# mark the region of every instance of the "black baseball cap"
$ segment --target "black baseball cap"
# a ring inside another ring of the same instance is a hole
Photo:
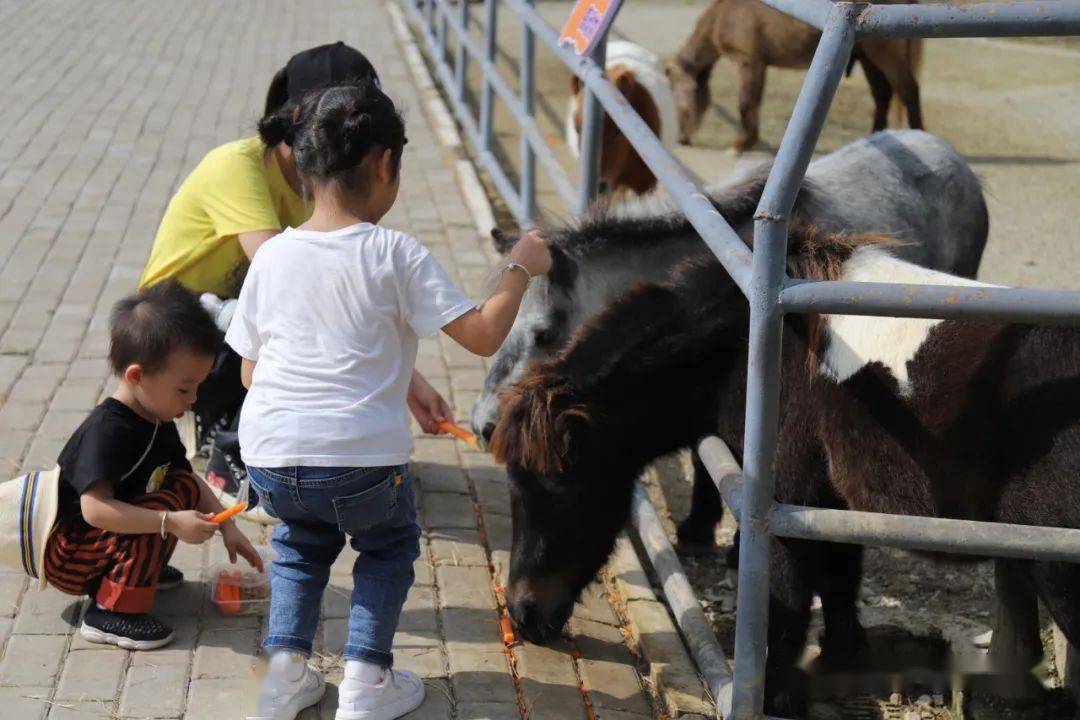
[[[295,54],[277,74],[273,80],[267,97],[266,110],[267,114],[290,101],[297,104],[308,91],[330,84],[350,82],[371,81],[379,87],[379,79],[374,67],[364,54],[342,42],[338,42],[311,48]]]

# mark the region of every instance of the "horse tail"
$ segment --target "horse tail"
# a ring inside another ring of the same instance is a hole
[[[917,85],[923,62],[923,38],[906,38],[900,41],[903,42],[903,52],[904,58],[903,65]],[[901,127],[907,122],[906,110],[894,88],[892,105],[893,111],[893,127]]]

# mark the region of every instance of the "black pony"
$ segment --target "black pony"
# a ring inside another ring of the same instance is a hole
[[[783,335],[780,439],[776,461],[776,500],[810,506],[1080,528],[1080,330],[987,322],[812,316],[789,316]],[[592,580],[629,516],[633,483],[650,461],[717,433],[741,461],[746,393],[748,307],[725,271],[716,262],[698,262],[677,271],[668,283],[639,286],[587,323],[557,359],[536,367],[507,393],[491,448],[507,464],[512,481],[513,542],[508,600],[511,616],[523,637],[542,644],[559,633],[580,590]],[[863,550],[857,546],[780,539],[772,544],[767,701],[768,713],[794,717],[804,713],[795,667],[804,647],[813,593],[821,596],[825,621],[823,658],[835,668],[857,663],[866,643],[856,608]],[[1015,583],[1034,588],[1072,644],[1080,645],[1080,567],[1064,563],[999,561],[999,575],[1011,583],[998,591],[1006,625],[998,624],[992,654],[1041,654],[1037,615]],[[977,283],[902,262],[880,248],[890,241],[879,236],[828,236],[805,227],[791,231],[788,269],[791,277],[969,285]]]

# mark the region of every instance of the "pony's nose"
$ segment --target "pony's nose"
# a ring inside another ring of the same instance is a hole
[[[480,435],[485,444],[490,442],[492,436],[496,425],[492,422],[487,422],[481,430]]]
[[[600,179],[598,183],[598,194],[603,195],[607,194],[609,190],[608,181]]]
[[[532,602],[512,602],[508,604],[508,609],[515,632],[527,641],[541,646],[551,641],[553,634],[549,627],[544,621],[538,606]]]

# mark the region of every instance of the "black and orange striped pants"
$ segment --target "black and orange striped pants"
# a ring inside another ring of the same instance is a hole
[[[98,604],[107,609],[127,613],[145,613],[151,609],[159,576],[175,548],[177,538],[169,533],[164,540],[159,534],[120,534],[98,529],[79,518],[59,523],[47,543],[44,564],[45,577],[50,585],[63,592],[74,595],[94,594]],[[169,474],[160,489],[130,501],[132,505],[160,511],[176,511],[196,509],[200,498],[200,482],[191,473],[175,471]]]

